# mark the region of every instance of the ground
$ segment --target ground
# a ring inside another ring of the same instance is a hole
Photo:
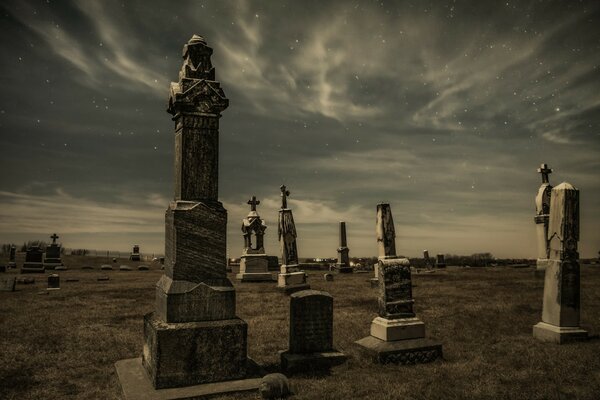
[[[292,376],[291,382],[297,394],[295,399],[573,399],[597,399],[600,392],[600,293],[600,266],[581,266],[581,325],[596,337],[589,342],[561,345],[540,343],[532,338],[532,326],[540,320],[542,303],[543,279],[535,278],[531,268],[450,268],[430,274],[413,274],[415,312],[426,323],[427,337],[443,342],[444,360],[418,366],[375,365],[361,357],[352,342],[369,334],[369,324],[377,312],[376,289],[371,289],[367,281],[371,274],[335,275],[335,282],[325,282],[322,272],[310,272],[309,281],[313,289],[329,291],[334,297],[334,345],[350,357],[347,363],[332,370],[329,376]],[[99,271],[98,267],[106,260],[80,257],[64,261],[71,269],[60,272],[62,290],[46,293],[46,276],[35,275],[35,285],[17,285],[17,292],[0,292],[0,399],[121,399],[121,393],[114,366],[116,360],[140,356],[142,347],[142,315],[153,310],[154,286],[162,273],[155,264],[150,271]],[[289,298],[276,291],[274,283],[236,283],[237,291],[237,315],[249,323],[248,355],[271,371],[277,371],[278,350],[286,349],[288,337]],[[257,393],[218,397],[225,399],[256,399]],[[95,270],[77,269],[84,263],[95,265]],[[96,281],[99,275],[109,275],[110,281]],[[117,264],[138,265],[124,261]]]

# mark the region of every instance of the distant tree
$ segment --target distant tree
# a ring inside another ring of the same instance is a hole
[[[75,249],[71,250],[71,255],[85,256],[85,255],[89,254],[89,250],[85,249]]]

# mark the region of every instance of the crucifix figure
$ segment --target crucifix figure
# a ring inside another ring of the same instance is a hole
[[[55,233],[50,237],[53,241],[52,244],[56,244],[56,240],[60,237]]]
[[[285,185],[283,185],[279,188],[281,189],[282,205],[282,209],[287,209],[287,196],[289,196],[291,191],[287,190]]]
[[[549,183],[549,174],[553,172],[554,171],[550,168],[549,168],[547,164],[543,163],[540,168],[536,171],[542,175],[542,183]]]
[[[252,197],[247,203],[248,204],[251,206],[251,211],[256,211],[256,206],[260,204],[260,201],[255,198],[257,197],[253,196]]]

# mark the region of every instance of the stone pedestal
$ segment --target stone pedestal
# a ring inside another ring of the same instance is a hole
[[[378,317],[372,321],[370,332],[371,336],[386,341],[391,341],[422,338],[425,337],[425,324],[416,317],[410,318],[389,319]]]
[[[241,257],[239,273],[236,275],[236,279],[245,282],[268,281],[273,281],[273,276],[271,272],[269,272],[267,254],[246,254]]]
[[[278,284],[277,286],[279,290],[283,291],[287,294],[293,293],[301,290],[305,290],[310,289],[310,285],[307,282],[306,277],[306,273],[299,269],[298,265],[282,265],[280,268],[280,273],[278,276]]]
[[[269,271],[269,260],[264,248],[264,234],[267,227],[258,214],[256,208],[261,202],[253,196],[247,203],[252,207],[247,217],[243,219],[241,229],[244,236],[244,247],[240,262],[239,272],[236,276],[236,279],[242,282],[265,281],[273,281],[272,275]]]

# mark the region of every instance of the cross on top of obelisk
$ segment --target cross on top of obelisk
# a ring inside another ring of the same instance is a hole
[[[547,164],[543,163],[540,168],[536,171],[542,175],[542,183],[549,183],[549,174],[553,172],[554,171],[550,168],[549,168]]]
[[[287,207],[287,196],[291,195],[289,190],[286,190],[286,186],[284,185],[283,185],[279,188],[281,189],[282,205],[282,209],[286,209]]]
[[[256,211],[256,206],[260,204],[260,201],[255,198],[257,197],[253,196],[252,197],[247,203],[248,204],[251,206],[251,211]]]
[[[51,236],[49,237],[54,241],[51,243],[55,244],[57,239],[60,237],[55,233]]]

